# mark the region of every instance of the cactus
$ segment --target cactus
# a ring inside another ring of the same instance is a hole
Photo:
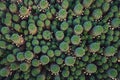
[[[0,58],[0,80],[115,80],[120,79],[119,73],[120,71],[120,64],[119,66],[120,58],[120,50],[119,52],[120,44],[120,19],[119,0],[0,0]]]

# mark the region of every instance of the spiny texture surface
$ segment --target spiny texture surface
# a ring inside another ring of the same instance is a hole
[[[120,0],[0,0],[0,80],[120,80]]]

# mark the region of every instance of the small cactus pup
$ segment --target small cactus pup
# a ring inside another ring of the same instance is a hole
[[[23,37],[17,34],[17,33],[13,33],[15,34],[12,34],[11,39],[15,45],[16,44],[18,46],[22,45],[24,42],[24,41]]]
[[[40,0],[37,6],[39,10],[45,12],[46,10],[47,9],[48,9],[50,5],[48,1],[46,0]]]
[[[0,41],[0,48],[2,49],[6,49],[7,45],[8,44],[4,41]]]
[[[91,63],[92,64],[88,64],[86,67],[86,72],[89,74],[95,73],[97,70],[97,66],[95,64]]]
[[[78,3],[75,5],[73,10],[76,15],[77,16],[81,15],[83,12],[83,5],[80,3]]]
[[[109,77],[113,79],[117,77],[118,73],[116,69],[112,68],[110,68],[109,70],[108,68],[107,74]]]
[[[69,49],[69,44],[66,42],[64,41],[60,43],[59,47],[62,52],[67,52]]]
[[[10,4],[9,7],[10,12],[15,13],[17,12],[17,6],[14,2],[13,4]]]
[[[78,47],[74,50],[76,51],[74,52],[76,57],[83,57],[85,54],[85,49],[81,48],[83,47]]]
[[[24,53],[22,52],[18,52],[16,57],[17,59],[17,61],[24,61],[25,59]]]
[[[6,4],[4,2],[0,2],[0,10],[2,10],[3,11],[7,9]]]
[[[4,34],[6,34],[10,32],[10,29],[7,27],[2,27],[1,29],[1,33]]]
[[[60,24],[60,29],[63,31],[67,30],[69,26],[68,22],[64,21]]]
[[[56,31],[55,36],[58,41],[62,40],[64,38],[64,34],[63,31]]]
[[[28,27],[28,30],[30,34],[35,35],[37,32],[37,28],[35,24],[34,23],[30,23]]]
[[[82,34],[83,30],[83,29],[82,25],[75,25],[74,29],[74,33],[77,35],[78,35]]]
[[[83,5],[85,8],[89,8],[91,4],[92,4],[94,0],[83,0]]]
[[[31,11],[31,7],[28,8],[24,6],[23,6],[21,7],[20,7],[19,11],[19,15],[22,19],[26,18],[30,15]]]
[[[120,25],[120,19],[118,18],[113,18],[111,22],[111,26],[114,28],[118,28]]]
[[[57,19],[61,21],[66,20],[67,16],[67,11],[64,9],[60,9],[56,16],[56,18],[59,18]]]
[[[52,36],[52,33],[48,30],[44,30],[42,35],[43,37],[43,39],[47,40],[51,40]]]
[[[74,45],[79,45],[81,41],[81,40],[80,36],[76,35],[73,35],[71,38],[71,43]]]
[[[83,29],[87,32],[91,30],[92,26],[92,22],[90,21],[85,21],[83,24]]]
[[[65,59],[65,65],[70,66],[74,66],[75,62],[76,61],[74,57],[70,56],[67,56]]]
[[[61,4],[62,8],[67,9],[68,9],[69,5],[69,4],[68,0],[63,0]]]
[[[29,68],[30,66],[31,65],[25,62],[24,62],[20,64],[20,70],[24,72],[26,72]]]
[[[117,49],[113,46],[109,46],[107,47],[106,47],[104,51],[104,55],[107,57],[114,56],[116,52]]]
[[[102,34],[104,30],[102,26],[98,25],[94,27],[93,26],[91,33],[94,37],[96,37]]]
[[[96,20],[100,19],[101,18],[103,14],[101,9],[95,9],[92,13],[93,18]]]
[[[63,70],[62,72],[62,76],[67,78],[68,76],[69,78],[70,72],[69,70],[68,70]]]
[[[52,73],[53,74],[57,75],[60,71],[60,66],[56,64],[51,64],[50,66],[50,70]]]
[[[9,54],[7,57],[7,61],[10,62],[14,62],[16,59],[14,55],[13,54]]]
[[[89,46],[89,51],[93,53],[97,52],[98,50],[99,52],[100,47],[100,43],[98,42],[93,42],[95,43],[91,43]]]
[[[50,60],[48,56],[47,55],[43,55],[40,57],[40,61],[42,65],[44,65],[48,64]]]
[[[37,80],[45,80],[46,78],[45,74],[39,74],[36,79]]]
[[[4,77],[8,77],[10,74],[10,70],[7,68],[4,68],[0,69],[0,76]]]
[[[31,60],[35,57],[34,56],[33,52],[29,51],[26,51],[24,54],[26,60]]]

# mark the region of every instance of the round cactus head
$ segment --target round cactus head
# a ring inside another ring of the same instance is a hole
[[[91,43],[89,47],[90,52],[96,53],[95,52],[99,51],[100,47],[100,43],[96,42],[92,43]]]
[[[74,12],[77,16],[81,15],[83,11],[83,7],[82,4],[79,3],[75,5],[74,8]]]
[[[13,13],[16,13],[17,11],[17,7],[15,3],[14,3],[9,6],[9,10]]]
[[[78,57],[83,57],[85,54],[85,49],[84,49],[81,47],[77,47],[75,50],[75,56]]]
[[[46,55],[42,55],[40,58],[40,63],[41,61],[42,65],[45,65],[49,63],[49,61],[50,61],[48,56]]]
[[[0,41],[0,48],[5,49],[6,49],[7,45],[5,41]]]
[[[16,57],[18,61],[22,61],[25,60],[24,53],[22,52],[18,52]]]
[[[8,77],[10,73],[10,70],[7,68],[4,68],[0,69],[0,76],[4,77]]]
[[[29,16],[30,15],[30,11],[27,7],[23,6],[22,6],[19,11],[20,14],[18,15],[23,19]]]
[[[97,66],[94,64],[88,64],[86,67],[86,72],[91,73],[89,74],[94,73],[97,71]]]
[[[118,18],[114,18],[113,20],[112,18],[111,24],[113,28],[116,28],[120,26],[120,19]]]
[[[41,47],[39,46],[35,46],[33,50],[35,52],[33,53],[39,54],[41,51]]]
[[[52,37],[52,33],[50,31],[46,30],[43,32],[43,38],[46,40],[50,40]]]
[[[66,20],[67,15],[67,11],[64,9],[60,9],[57,15],[57,18],[60,20]]]
[[[59,46],[60,50],[64,52],[68,51],[69,49],[69,44],[66,42],[61,42]]]
[[[35,57],[34,56],[33,52],[29,51],[27,51],[24,53],[25,59],[30,60],[31,60]]]
[[[92,27],[92,22],[91,21],[87,21],[85,22],[84,22],[83,26],[84,30],[88,32],[88,30],[89,32]]]
[[[104,51],[104,55],[108,57],[113,56],[116,52],[116,48],[112,46],[107,46],[109,47],[106,47]]]
[[[94,0],[83,0],[83,5],[85,8],[89,8],[93,1]]]
[[[16,60],[14,55],[13,54],[9,54],[7,57],[7,61],[10,62],[14,62]]]
[[[75,25],[74,30],[75,34],[78,35],[82,34],[83,30],[83,27],[80,25]]]
[[[95,9],[92,13],[93,18],[97,20],[101,18],[102,17],[102,13],[103,14],[101,9]]]
[[[75,35],[74,34],[71,38],[71,43],[74,45],[79,45],[79,44],[81,40],[81,38],[79,36]]]
[[[68,0],[63,0],[62,4],[60,5],[65,9],[67,9],[69,7],[69,3]]]
[[[14,43],[17,45],[21,45],[25,42],[24,41],[23,37],[15,33],[13,35],[12,33],[11,39],[13,42]]]
[[[32,66],[37,67],[40,65],[40,61],[37,59],[33,59],[32,62]]]
[[[28,70],[30,66],[29,64],[24,62],[25,63],[21,63],[20,66],[20,70],[24,72]]]
[[[110,78],[116,78],[118,74],[117,70],[113,68],[112,68],[108,70],[107,73]]]
[[[38,5],[38,9],[39,7],[40,11],[43,11],[47,9],[48,7],[49,9],[49,2],[46,0],[40,0],[39,4]]]
[[[64,77],[68,77],[70,74],[71,73],[67,70],[63,70],[62,73],[63,78]]]
[[[0,3],[0,10],[6,10],[7,7],[6,7],[5,3],[1,2]]]
[[[60,69],[59,65],[55,64],[51,64],[50,66],[50,70],[52,73],[53,74],[58,74],[60,70]]]
[[[60,26],[60,29],[64,31],[68,29],[69,25],[68,22],[64,21],[63,21]]]
[[[73,66],[75,63],[75,58],[71,56],[67,56],[65,59],[65,65],[69,66]]]
[[[56,31],[55,36],[58,41],[63,39],[64,38],[64,34],[63,31]]]
[[[94,27],[93,26],[92,33],[91,34],[95,37],[101,35],[103,32],[103,27],[99,25],[98,25]]]
[[[46,78],[47,77],[43,74],[41,74],[37,76],[36,80],[45,80]]]
[[[2,27],[1,29],[1,33],[4,34],[6,34],[10,32],[9,28],[7,27]]]
[[[37,28],[35,24],[31,23],[30,25],[29,23],[28,29],[30,34],[35,35],[37,32]]]

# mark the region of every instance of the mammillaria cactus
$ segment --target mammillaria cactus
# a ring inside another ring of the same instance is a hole
[[[91,34],[96,37],[97,36],[101,35],[103,32],[103,27],[99,25],[98,25],[94,27],[93,26],[92,33]]]
[[[118,74],[117,70],[113,68],[111,70],[110,68],[107,72],[108,76],[112,78],[115,78]]]
[[[30,23],[28,27],[29,33],[33,35],[37,33],[37,29],[36,25],[31,23],[31,25]]]
[[[65,58],[65,64],[68,66],[73,66],[75,62],[75,61],[74,57],[70,56],[69,56]]]
[[[11,39],[13,42],[14,43],[17,45],[21,45],[25,42],[24,41],[23,37],[15,33],[16,34],[12,34]]]
[[[23,19],[29,16],[31,11],[29,10],[31,9],[26,8],[28,7],[22,6],[19,11],[20,14],[18,15]]]
[[[89,8],[93,1],[94,0],[83,0],[83,5],[85,8]]]
[[[105,48],[104,55],[110,57],[108,56],[113,56],[116,52],[116,50],[114,46],[109,46]]]
[[[119,8],[120,0],[0,0],[0,80],[119,80],[120,78],[120,21],[120,6]]]
[[[101,18],[99,17],[102,17],[102,13],[103,14],[101,9],[95,9],[92,14],[93,18],[97,20]]]
[[[37,6],[40,11],[45,11],[48,7],[49,9],[49,2],[46,0],[40,0]]]
[[[69,44],[66,42],[61,42],[59,46],[60,50],[64,52],[68,51],[69,49]]]
[[[81,3],[77,3],[74,8],[74,13],[78,16],[82,14],[83,10],[83,5]]]
[[[10,72],[11,71],[7,68],[3,68],[1,69],[0,70],[0,74],[2,77],[6,77],[9,76]]]
[[[94,64],[88,64],[86,67],[86,72],[91,73],[89,74],[94,73],[97,71],[97,66]]]
[[[96,42],[92,43],[91,43],[89,47],[90,52],[94,52],[92,53],[99,51],[100,47],[100,43]]]
[[[66,20],[67,15],[67,11],[64,9],[60,9],[58,13],[56,18],[58,18],[60,20]]]
[[[64,38],[64,34],[63,31],[56,31],[55,36],[58,41],[63,39]]]
[[[83,57],[85,54],[85,49],[82,48],[82,47],[78,47],[75,49],[75,53],[76,57]]]

